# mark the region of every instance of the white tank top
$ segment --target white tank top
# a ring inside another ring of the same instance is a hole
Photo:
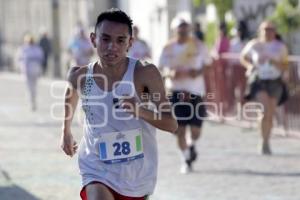
[[[280,53],[281,53],[282,44],[280,42],[276,41],[271,41],[273,42],[269,42],[257,45],[257,47],[252,49],[251,52],[250,50],[252,60],[254,64],[257,68],[258,76],[261,80],[272,80],[280,78],[282,73],[277,67],[271,64],[268,60],[261,64],[258,62],[261,55],[266,55],[278,61],[281,57]]]
[[[132,94],[139,101],[134,85],[134,71],[137,60],[128,57],[129,61],[127,70],[124,75],[121,82],[111,91],[105,91],[98,87],[93,77],[93,67],[96,63],[89,63],[85,84],[81,97],[82,107],[85,113],[84,128],[84,135],[81,141],[79,151],[79,167],[82,178],[83,186],[93,181],[98,181],[107,185],[119,193],[126,196],[137,197],[152,194],[156,183],[158,158],[157,157],[156,128],[142,120],[134,118],[129,114],[116,107],[115,103],[119,96],[128,95]],[[124,120],[127,116],[128,120]]]

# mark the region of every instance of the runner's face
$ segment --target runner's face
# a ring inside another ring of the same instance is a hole
[[[108,65],[114,65],[120,63],[127,56],[127,52],[130,47],[132,43],[132,38],[129,33],[129,29],[127,25],[121,23],[105,20],[97,27],[96,34],[91,33],[91,39],[94,46],[97,50],[98,55],[102,61]]]
[[[189,35],[190,29],[189,30],[189,25],[187,24],[181,24],[177,29],[177,33],[178,37],[182,39],[186,39]]]
[[[266,41],[273,41],[271,40],[275,39],[275,35],[276,33],[275,28],[272,24],[268,23],[265,23],[261,25],[260,30],[261,37]]]

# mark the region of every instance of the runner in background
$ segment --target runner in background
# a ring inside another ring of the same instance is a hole
[[[207,47],[199,40],[191,35],[191,26],[189,22],[181,18],[175,18],[171,25],[176,34],[165,46],[160,57],[160,62],[159,66],[163,75],[171,79],[170,90],[172,93],[172,98],[171,98],[179,126],[176,132],[177,136],[179,149],[181,150],[182,164],[180,171],[182,173],[186,173],[192,170],[192,163],[197,159],[196,143],[201,134],[201,131],[203,119],[206,115],[206,110],[203,104],[203,97],[205,94],[205,85],[203,75],[203,73],[206,67],[211,64],[211,61]],[[191,132],[191,141],[189,144],[186,138],[189,131]]]
[[[21,68],[21,72],[24,74],[27,84],[29,92],[31,107],[31,111],[36,111],[37,107],[37,98],[36,100],[37,92],[37,85],[38,79],[42,72],[42,65],[44,58],[43,52],[41,48],[36,44],[32,35],[28,34],[24,36],[24,42],[23,44],[18,51],[17,55],[19,64]]]
[[[269,21],[263,21],[259,27],[258,33],[258,38],[249,41],[243,50],[241,56],[241,61],[246,68],[253,79],[249,88],[249,92],[247,96],[247,100],[256,100],[262,104],[264,108],[264,113],[261,123],[261,132],[262,140],[259,146],[259,151],[266,156],[271,154],[270,140],[273,123],[273,119],[277,105],[279,105],[284,102],[285,85],[282,80],[282,76],[288,67],[288,53],[287,48],[284,43],[276,39],[276,29],[273,23]]]

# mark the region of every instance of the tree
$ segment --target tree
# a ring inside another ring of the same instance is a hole
[[[206,4],[210,4],[210,3],[215,5],[219,19],[221,20],[219,21],[225,21],[225,15],[228,11],[232,10],[233,6],[233,0],[193,0],[193,3],[195,7],[199,7],[200,5],[204,3]]]
[[[281,0],[277,5],[273,14],[270,18],[276,25],[279,32],[280,33],[285,35],[286,36],[288,45],[290,50],[293,43],[292,40],[292,34],[300,28],[300,17],[299,0]]]
[[[225,22],[225,15],[227,12],[232,10],[233,6],[233,1],[235,0],[193,0],[193,6],[197,8],[204,4],[206,5],[209,4],[214,4],[215,7],[219,18],[219,21],[215,22],[210,22],[206,24],[206,29],[205,33],[206,37],[205,38],[206,43],[210,48],[214,44],[218,34],[218,24],[221,22]],[[228,31],[229,33],[232,27],[234,27],[234,22],[226,22]]]

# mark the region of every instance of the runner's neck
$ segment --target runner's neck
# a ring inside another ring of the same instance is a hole
[[[118,76],[120,73],[123,74],[124,70],[126,71],[127,66],[129,62],[128,58],[125,58],[125,59],[115,65],[107,65],[104,63],[100,61],[102,60],[97,61],[96,66],[99,70],[101,72],[104,74],[114,76]]]

